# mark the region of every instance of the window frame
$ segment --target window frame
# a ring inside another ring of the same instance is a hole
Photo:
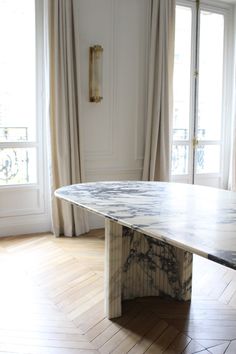
[[[36,134],[34,142],[30,141],[20,142],[0,142],[0,148],[35,148],[36,154],[37,177],[37,181],[34,183],[28,183],[10,184],[0,185],[0,189],[15,189],[23,188],[21,189],[35,188],[39,189],[43,184],[44,177],[42,171],[43,169],[39,168],[42,160],[44,161],[43,137],[45,129],[43,116],[45,108],[44,103],[44,60],[43,29],[43,11],[44,13],[43,1],[38,0],[34,0],[35,2],[35,55],[36,61],[35,65],[36,75],[36,96],[35,100],[36,104],[35,118],[35,122]]]
[[[23,223],[24,217],[33,216],[28,225],[33,225],[34,219],[35,229],[33,232],[38,232],[38,230],[44,230],[44,223],[46,230],[50,230],[51,222],[49,200],[50,194],[49,181],[47,141],[46,103],[45,58],[45,25],[44,21],[45,7],[45,2],[41,0],[35,0],[35,39],[36,53],[35,51],[36,63],[35,67],[36,73],[36,110],[35,114],[36,124],[36,133],[35,142],[0,142],[0,148],[27,148],[31,147],[35,148],[36,152],[37,179],[36,183],[12,184],[0,185],[0,199],[5,200],[9,194],[11,201],[7,203],[9,207],[3,208],[0,205],[0,215],[4,224],[8,225],[8,218],[11,217],[13,224],[18,225],[18,217],[22,218]],[[20,198],[24,198],[25,195],[29,202],[20,208],[14,206],[14,201]],[[31,199],[31,194],[35,201],[30,203]],[[40,219],[41,227],[37,225],[39,222]],[[29,226],[30,230],[34,226]],[[21,223],[19,229],[21,228]]]
[[[219,187],[226,188],[228,185],[228,180],[230,168],[231,135],[233,108],[233,92],[234,84],[233,80],[234,68],[234,37],[233,33],[234,23],[234,6],[231,4],[225,3],[219,1],[205,0],[200,1],[200,10],[212,11],[224,15],[224,56],[223,73],[222,122],[222,153],[220,173],[219,174],[213,173],[196,174],[195,176],[201,176],[200,178],[206,179],[217,178],[219,179]],[[199,45],[199,38],[197,38],[196,29],[197,9],[196,0],[176,0],[176,6],[182,6],[191,8],[192,12],[192,35],[191,58],[191,66],[190,73],[191,77],[190,88],[190,115],[189,119],[190,135],[190,140],[183,145],[188,144],[189,146],[189,167],[187,175],[172,175],[172,180],[178,182],[192,183],[193,167],[193,159],[192,138],[194,135],[194,101],[197,106],[198,92],[198,86],[196,89],[193,85],[198,85],[198,79],[195,84],[194,72],[196,67],[198,67],[198,62],[199,50],[195,51],[198,42]],[[182,144],[183,142],[173,140],[172,144],[178,143],[178,142]],[[195,91],[196,93],[196,103],[195,100]],[[200,35],[200,31],[198,31],[198,35]],[[230,116],[230,120],[226,118]]]

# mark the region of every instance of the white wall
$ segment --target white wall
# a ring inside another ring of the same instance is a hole
[[[86,176],[86,181],[117,180],[137,180],[141,179],[144,147],[144,123],[146,96],[146,78],[148,35],[148,12],[149,0],[78,0],[80,43],[82,95],[81,109],[84,133]],[[90,103],[88,95],[89,47],[98,43],[104,48],[103,61],[103,99],[101,103]],[[90,223],[92,227],[99,227],[103,225],[103,221],[91,216]]]
[[[86,181],[109,180],[140,180],[142,171],[144,143],[144,119],[146,90],[146,71],[148,12],[149,0],[77,0],[79,17],[79,26],[82,86],[81,110],[85,151]],[[49,193],[46,163],[41,170],[40,181],[39,185],[22,187],[0,188],[0,236],[47,231],[51,228],[49,205]],[[90,103],[88,95],[89,47],[96,44],[101,44],[104,49],[103,74],[104,98],[100,104]],[[104,220],[90,216],[90,224],[92,228],[103,227]],[[47,160],[45,148],[40,158],[41,162]],[[40,11],[40,27],[42,24],[42,16]],[[41,142],[46,140],[45,136],[40,138]],[[45,132],[45,126],[42,133],[43,136]]]

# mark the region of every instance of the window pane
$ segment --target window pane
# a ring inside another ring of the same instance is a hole
[[[177,6],[176,9],[175,48],[174,77],[174,106],[173,129],[173,140],[189,140],[189,122],[190,100],[190,79],[191,57],[191,38],[192,16],[192,11],[189,7]]]
[[[173,145],[172,148],[172,174],[174,175],[183,174],[187,174],[188,172],[188,165],[189,151],[189,147],[186,145]]]
[[[219,173],[220,171],[220,146],[218,145],[200,145],[196,150],[196,171],[198,174],[203,173]]]
[[[11,141],[35,141],[35,98],[36,94],[35,81],[35,9],[33,0],[0,0],[0,79],[0,142]]]
[[[199,61],[199,96],[198,119],[198,139],[209,140],[221,140],[222,100],[223,61],[224,39],[224,15],[203,11],[201,11],[200,18],[200,54]]]
[[[19,184],[36,183],[37,179],[36,172],[36,148],[2,148],[0,151],[0,185]]]

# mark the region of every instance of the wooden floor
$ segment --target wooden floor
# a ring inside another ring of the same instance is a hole
[[[191,304],[181,303],[166,299],[153,298],[128,301],[123,304],[123,317],[112,321],[104,317],[103,304],[104,297],[103,280],[104,239],[102,229],[79,238],[55,238],[51,235],[26,236],[0,239],[0,353],[50,354],[103,353],[156,353],[176,354],[181,353],[236,354],[236,272],[198,257],[194,259],[193,297]]]

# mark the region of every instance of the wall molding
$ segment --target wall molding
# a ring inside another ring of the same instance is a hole
[[[85,160],[90,161],[96,161],[97,158],[110,159],[114,158],[114,120],[118,116],[116,115],[117,95],[116,93],[117,89],[116,84],[117,86],[117,65],[116,61],[117,55],[117,31],[116,0],[109,1],[110,8],[109,10],[110,14],[109,19],[110,19],[109,26],[110,27],[108,32],[109,34],[104,42],[104,60],[107,55],[107,61],[109,66],[108,71],[107,77],[106,84],[103,88],[104,98],[100,105],[107,105],[106,110],[106,121],[108,122],[109,140],[108,146],[106,150],[90,149],[85,150]],[[104,69],[103,70],[104,79],[106,77]],[[102,66],[104,67],[104,61]],[[92,102],[90,105],[94,105]]]
[[[113,167],[114,168],[98,169],[87,169],[87,175],[93,176],[106,175],[112,175],[116,174],[117,176],[127,174],[133,175],[134,174],[140,173],[142,172],[142,168],[138,168],[130,169],[123,168],[121,169]]]
[[[85,128],[86,144],[84,152],[85,172],[86,181],[107,180],[140,180],[142,176],[144,153],[144,133],[146,105],[147,47],[149,12],[149,7],[150,0],[104,0],[99,4],[91,0],[78,0],[80,6],[82,39],[81,64],[81,69],[83,80],[82,86],[84,90],[84,94],[82,98],[83,112],[82,120]],[[86,60],[86,51],[88,46],[96,41],[104,47],[104,65],[103,69],[104,81],[104,98],[100,105],[94,106],[88,102],[85,95],[88,64]]]
[[[142,11],[139,12],[139,24],[140,22],[139,31],[139,53],[138,72],[142,74],[142,80],[139,75],[137,89],[137,93],[136,93],[138,101],[136,105],[135,133],[135,144],[134,151],[135,161],[144,161],[145,136],[145,125],[147,113],[147,96],[148,92],[147,88],[148,78],[148,73],[149,51],[149,40],[150,42],[149,34],[149,30],[151,18],[150,17],[151,4],[150,0],[145,3],[145,8],[146,14]],[[143,150],[141,154],[139,150],[140,142],[140,136],[142,135],[143,140],[142,142],[143,146]],[[143,30],[143,26],[141,26],[141,20],[145,15],[145,30]],[[145,52],[142,65],[140,59],[142,56]],[[141,128],[142,134],[140,134],[139,130]]]

